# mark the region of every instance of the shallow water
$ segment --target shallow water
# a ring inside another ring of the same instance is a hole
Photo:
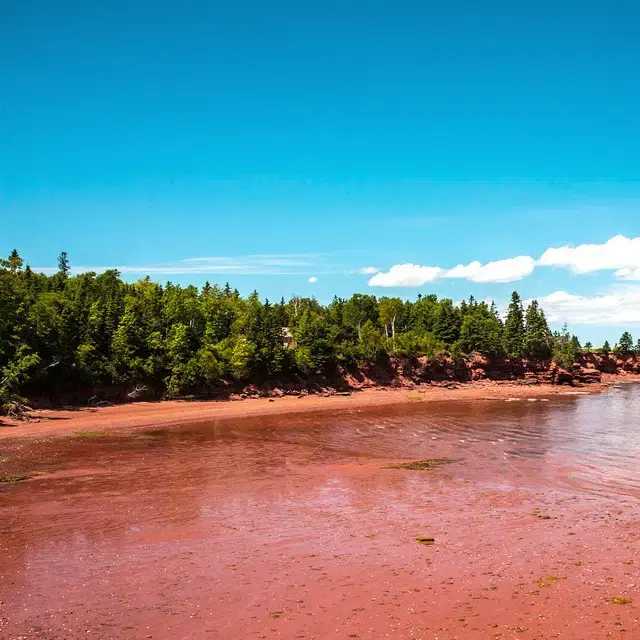
[[[550,401],[482,401],[402,405],[369,410],[218,421],[207,424],[11,445],[7,454],[20,459],[26,470],[44,472],[25,483],[0,488],[0,637],[105,637],[201,638],[278,637],[292,638],[379,637],[414,638],[533,637],[600,638],[610,631],[639,630],[636,603],[611,609],[611,598],[638,591],[640,467],[640,385],[624,385],[602,394],[556,398]],[[426,473],[387,469],[390,462],[449,457],[458,461]],[[541,577],[563,573],[562,580],[545,589],[558,595],[558,603],[533,593]],[[437,544],[428,550],[415,543],[415,536],[434,533]],[[566,606],[581,612],[580,620],[567,621]]]

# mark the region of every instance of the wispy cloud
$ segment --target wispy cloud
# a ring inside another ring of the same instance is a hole
[[[359,269],[355,271],[355,273],[359,273],[365,275],[372,275],[377,273],[381,270],[377,267],[373,266],[367,266]]]
[[[305,275],[317,269],[327,254],[300,254],[256,254],[241,256],[214,256],[191,258],[158,264],[138,265],[84,266],[72,266],[71,270],[73,274],[89,272],[101,273],[111,269],[117,269],[121,274],[144,275],[224,275]],[[57,272],[57,267],[34,267],[35,271],[46,273],[53,273]]]

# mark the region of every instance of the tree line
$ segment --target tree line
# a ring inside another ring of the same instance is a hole
[[[446,354],[455,357],[476,352],[492,357],[525,358],[536,361],[552,359],[571,367],[582,347],[566,330],[551,332],[543,311],[534,299],[525,309],[518,293],[514,292],[504,320],[495,305],[473,299],[456,304],[450,299],[420,294],[412,301],[356,293],[347,299],[335,298],[326,306],[312,298],[294,297],[274,303],[261,300],[257,292],[243,298],[235,288],[207,283],[202,287],[155,283],[147,277],[132,284],[124,282],[116,270],[72,276],[66,252],[58,258],[58,271],[50,276],[32,271],[15,250],[0,262],[0,405],[10,402],[26,390],[46,393],[102,385],[145,385],[164,395],[173,397],[212,392],[222,381],[241,380],[261,381],[279,375],[330,373],[338,366],[373,364],[388,355],[433,358]],[[626,331],[615,348],[622,353],[640,352],[640,340],[634,349],[632,337]],[[606,355],[612,349],[606,342],[602,349]]]

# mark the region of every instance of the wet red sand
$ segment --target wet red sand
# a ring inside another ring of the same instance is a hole
[[[108,436],[5,441],[0,452],[22,470],[46,472],[18,485],[0,486],[0,638],[349,638],[454,639],[473,638],[564,639],[640,638],[640,493],[627,465],[616,471],[628,484],[595,486],[606,458],[584,459],[565,453],[561,429],[572,420],[596,420],[600,410],[596,396],[531,403],[462,402],[458,405],[397,405],[373,409],[222,420],[168,429],[121,431]],[[451,457],[459,461],[429,472],[385,468],[393,460]],[[434,536],[435,544],[427,546],[416,543],[417,536]],[[627,604],[612,604],[616,596],[633,600]]]
[[[0,439],[64,436],[80,431],[89,430],[109,431],[154,426],[162,426],[209,421],[216,419],[289,414],[381,407],[398,404],[463,400],[524,398],[542,398],[599,392],[610,384],[640,380],[640,376],[605,376],[605,383],[577,388],[549,385],[529,385],[507,382],[477,382],[459,385],[453,388],[425,385],[412,389],[384,387],[364,389],[349,395],[318,396],[312,395],[302,397],[288,396],[276,399],[263,398],[240,401],[181,401],[143,402],[96,408],[82,408],[75,410],[33,410],[30,421],[18,421],[6,419],[0,423]]]

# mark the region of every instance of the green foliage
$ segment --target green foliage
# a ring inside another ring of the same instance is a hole
[[[633,354],[633,338],[629,332],[625,331],[622,335],[619,341],[619,347],[621,355],[626,356]]]
[[[313,310],[307,309],[301,316],[294,331],[296,341],[295,352],[295,361],[298,368],[305,373],[322,373],[328,371],[336,362],[335,340],[331,325],[327,323],[321,315]]]
[[[354,294],[344,305],[343,316],[343,320],[346,326],[354,329],[357,333],[359,341],[362,338],[362,327],[367,322],[377,323],[379,314],[378,305],[375,296],[358,294]]]
[[[605,357],[609,356],[611,352],[611,348],[609,342],[605,341],[601,350],[601,352]]]
[[[67,252],[63,251],[58,258],[58,273],[65,278],[69,276],[70,270],[70,265]]]
[[[384,327],[387,338],[391,337],[393,349],[395,349],[396,328],[405,310],[405,304],[398,298],[390,298],[384,297],[378,302],[379,310],[379,315],[380,321]]]
[[[414,329],[423,332],[433,332],[439,304],[436,295],[423,296],[419,295],[417,301],[410,306],[409,313],[409,329]]]
[[[466,353],[477,352],[489,355],[499,355],[503,353],[503,325],[495,308],[490,308],[485,302],[478,304],[471,298],[464,311],[464,317],[460,331],[459,348]]]
[[[434,336],[439,340],[449,345],[452,345],[459,340],[462,321],[460,310],[454,306],[452,300],[448,299],[441,300],[435,313],[433,328]]]
[[[239,335],[233,341],[233,345],[230,350],[225,351],[232,376],[238,379],[243,379],[249,377],[251,370],[251,364],[256,354],[257,349],[255,344],[243,335]]]
[[[581,350],[581,347],[577,337],[569,334],[566,323],[561,331],[553,333],[553,360],[562,367],[568,370],[573,369],[574,365],[578,358]]]
[[[490,356],[506,355],[541,360],[553,355],[560,364],[571,367],[577,356],[580,343],[565,330],[551,336],[544,313],[534,300],[524,314],[519,295],[514,292],[504,325],[494,304],[479,303],[472,297],[456,306],[452,300],[420,295],[413,301],[359,294],[323,305],[313,298],[293,297],[275,304],[261,300],[256,292],[244,298],[232,287],[207,283],[201,288],[171,284],[161,285],[146,278],[132,284],[124,282],[116,270],[72,276],[68,255],[61,253],[56,274],[49,276],[32,272],[15,249],[6,259],[0,260],[0,403],[16,402],[22,393],[55,394],[60,390],[92,389],[101,385],[118,385],[128,388],[148,387],[170,396],[205,395],[214,392],[223,382],[265,379],[283,375],[331,373],[338,366],[371,364],[389,355],[435,358],[446,352],[455,357],[476,352]],[[620,339],[620,353],[631,353],[634,344],[627,333]],[[606,342],[603,353],[610,351]]]
[[[362,326],[360,340],[357,347],[357,360],[359,364],[363,364],[376,362],[380,358],[384,351],[385,342],[382,332],[371,320],[367,320],[365,324]]]
[[[531,360],[540,361],[550,358],[552,354],[552,335],[550,330],[543,310],[539,308],[538,302],[533,300],[527,309],[525,319],[525,331],[523,343],[524,351],[525,356]]]
[[[509,306],[504,328],[504,334],[503,343],[506,354],[511,358],[522,358],[525,354],[525,333],[524,314],[521,300],[519,294],[514,291],[511,298],[511,302]]]
[[[18,392],[22,383],[27,380],[28,375],[40,362],[40,357],[36,354],[31,352],[27,346],[21,345],[18,349],[13,359],[8,362],[2,370],[0,376],[0,408],[11,402],[21,402],[24,400],[19,396]]]
[[[435,338],[432,332],[423,333],[416,329],[400,334],[397,338],[396,351],[397,355],[408,357],[426,357],[430,359],[434,359],[445,352],[445,344]]]

